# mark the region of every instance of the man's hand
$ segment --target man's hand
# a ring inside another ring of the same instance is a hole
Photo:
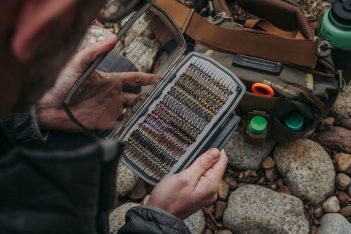
[[[224,174],[228,160],[226,154],[223,149],[221,152],[217,149],[211,149],[202,155],[186,170],[172,176],[167,177],[158,184],[154,189],[147,204],[148,205],[162,209],[182,219],[186,218],[200,209],[213,203],[217,198],[217,192],[219,184]]]
[[[73,98],[70,108],[76,118],[84,125],[88,128],[96,130],[107,129],[117,127],[119,123],[115,120],[124,112],[125,108],[132,107],[139,95],[122,92],[122,86],[128,85],[131,86],[138,86],[149,85],[158,80],[158,77],[152,74],[141,73],[137,72],[115,73],[107,73],[98,71],[94,71],[91,76]],[[76,54],[61,73],[54,87],[47,93],[43,97],[37,105],[37,113],[39,125],[43,128],[71,131],[78,131],[77,126],[68,119],[62,107],[62,103],[65,96],[79,77],[85,70],[98,56],[107,52],[114,48],[117,42],[117,38],[113,37],[90,46]]]

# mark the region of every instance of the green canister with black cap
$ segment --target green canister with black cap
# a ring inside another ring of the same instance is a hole
[[[335,49],[333,53],[333,57],[337,68],[344,71],[344,76],[345,80],[350,81],[351,79],[351,0],[335,0],[333,3],[332,8],[325,13],[323,18],[319,32],[320,35],[323,39],[328,41]]]

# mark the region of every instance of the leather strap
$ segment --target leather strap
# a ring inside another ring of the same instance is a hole
[[[300,31],[288,31],[282,30],[269,22],[269,21],[262,19],[250,19],[245,22],[244,26],[247,28],[255,29],[259,29],[274,35],[282,37],[289,39],[301,40],[306,39]]]
[[[281,0],[236,0],[238,5],[244,10],[258,17],[266,20],[277,27],[283,30],[288,31],[300,31],[304,36],[304,38],[313,40],[315,36],[309,24],[307,19],[302,11],[297,7],[291,4]]]
[[[311,39],[294,39],[279,37],[263,31],[242,28],[232,29],[222,28],[211,23],[190,9],[174,0],[155,0],[162,8],[166,10],[183,32],[189,36],[198,43],[206,46],[212,49],[233,54],[239,53],[263,58],[287,64],[293,64],[311,68],[315,68],[316,60],[317,43]]]

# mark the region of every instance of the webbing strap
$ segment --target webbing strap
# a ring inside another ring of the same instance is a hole
[[[165,9],[183,31],[198,43],[219,51],[249,55],[263,58],[287,64],[293,64],[311,68],[315,67],[316,59],[317,43],[311,39],[289,38],[280,37],[263,31],[243,28],[231,29],[222,28],[209,22],[204,18],[190,9],[174,0],[155,0],[161,7]]]

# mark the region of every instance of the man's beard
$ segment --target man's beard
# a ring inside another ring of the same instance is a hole
[[[66,53],[56,54],[41,61],[36,63],[28,69],[24,84],[17,102],[16,103],[13,111],[17,112],[25,110],[30,106],[35,104],[43,95],[48,89],[53,86],[58,75],[61,69],[64,65],[68,59],[71,54],[67,54],[68,50],[64,52]]]
[[[65,65],[76,51],[78,45],[86,30],[102,6],[104,1],[93,0],[89,1],[79,0],[76,7],[76,11],[73,23],[60,40],[56,40],[52,38],[47,39],[55,41],[52,46],[53,48],[43,56],[37,60],[27,68],[26,77],[22,77],[23,81],[23,86],[19,97],[12,111],[13,112],[25,110],[30,106],[35,104],[44,94],[47,91],[54,85],[59,74]]]

